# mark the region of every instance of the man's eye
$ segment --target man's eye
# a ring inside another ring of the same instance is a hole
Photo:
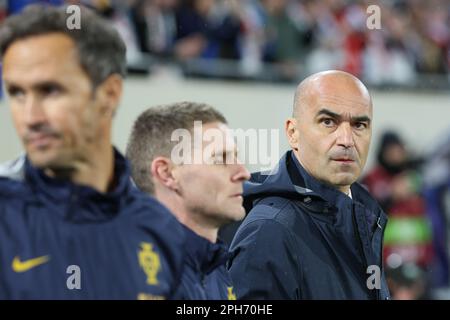
[[[50,85],[42,88],[42,93],[45,95],[53,95],[57,94],[61,92],[61,89],[57,86]]]
[[[18,98],[23,96],[24,94],[23,90],[21,90],[17,88],[9,88],[8,91],[9,96],[13,98]]]
[[[354,125],[356,129],[361,130],[367,128],[367,124],[363,122],[356,122],[358,123],[354,123],[356,124]]]
[[[334,120],[329,118],[327,118],[320,121],[325,125],[325,126],[330,127],[334,126],[335,124]]]

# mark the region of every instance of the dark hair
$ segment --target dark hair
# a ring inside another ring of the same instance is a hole
[[[400,146],[404,149],[404,143],[398,134],[395,131],[389,130],[383,133],[381,137],[377,152],[377,159],[379,164],[387,171],[392,174],[397,174],[405,169],[405,163],[395,164],[390,163],[386,158],[386,150],[392,146],[396,145]]]
[[[102,83],[106,78],[112,74],[118,74],[125,77],[126,71],[126,47],[119,34],[107,21],[100,17],[90,10],[84,7],[80,7],[81,19],[81,24],[80,29],[69,29],[67,25],[67,21],[70,15],[67,11],[68,6],[63,6],[57,7],[45,5],[31,5],[26,8],[19,14],[8,17],[0,27],[0,52],[2,57],[13,42],[30,37],[52,33],[62,33],[71,38],[74,42],[78,52],[78,58],[81,66],[89,77],[94,87]]]
[[[170,157],[172,149],[177,144],[171,138],[172,132],[178,129],[186,129],[192,132],[194,125],[194,121],[200,121],[204,124],[215,122],[227,124],[225,117],[211,106],[206,104],[191,102],[181,102],[172,104],[157,106],[148,109],[141,114],[135,122],[127,146],[126,155],[131,163],[132,173],[132,177],[138,188],[147,193],[154,194],[154,186],[151,178],[150,165],[154,158],[158,156]]]

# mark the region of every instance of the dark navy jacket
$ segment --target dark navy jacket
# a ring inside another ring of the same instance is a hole
[[[185,300],[232,300],[236,299],[234,293],[231,279],[225,265],[230,256],[228,249],[222,242],[213,243],[185,227],[186,239],[185,247],[187,252],[186,253],[185,267],[181,279],[181,284],[177,291],[176,299]]]
[[[233,256],[230,262],[230,272],[238,299],[386,299],[389,295],[382,267],[382,239],[387,218],[378,205],[362,187],[355,182],[351,187],[352,199],[343,193],[316,180],[303,169],[290,150],[282,158],[275,171],[268,175],[260,173],[253,174],[250,182],[245,184],[244,191],[246,209],[252,209],[238,230],[231,245]]]
[[[23,169],[16,171],[13,178],[0,178],[0,299],[149,299],[170,298],[178,284],[184,258],[184,229],[168,210],[152,198],[137,190],[131,183],[127,161],[115,151],[115,187],[113,191],[102,194],[88,187],[50,178],[40,170],[35,168],[23,157]],[[77,289],[77,278],[81,287]]]

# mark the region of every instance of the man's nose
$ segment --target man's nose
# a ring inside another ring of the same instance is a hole
[[[37,97],[31,95],[26,98],[24,109],[25,114],[24,121],[25,119],[25,124],[29,127],[33,127],[41,124],[45,122],[46,120],[46,115],[43,107],[41,103]]]
[[[351,124],[347,122],[342,122],[337,131],[337,145],[341,146],[345,148],[350,148],[354,146],[354,144],[353,133]]]
[[[235,165],[236,167],[236,171],[232,178],[233,181],[242,181],[242,182],[250,179],[250,173],[247,169],[242,163],[238,161],[239,162]]]

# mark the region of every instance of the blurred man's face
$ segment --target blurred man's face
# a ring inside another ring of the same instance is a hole
[[[265,0],[263,3],[267,11],[271,14],[277,15],[284,12],[285,9],[286,11],[286,4],[287,6],[286,0]]]
[[[198,222],[202,221],[214,226],[219,227],[228,222],[241,220],[245,215],[245,211],[242,205],[243,201],[242,195],[243,189],[243,182],[249,179],[250,175],[246,168],[238,161],[236,154],[236,146],[232,136],[227,131],[227,126],[217,122],[203,125],[203,133],[212,130],[221,135],[221,139],[215,139],[211,142],[204,142],[200,151],[204,156],[203,163],[184,164],[175,168],[173,174],[179,182],[180,188],[180,193],[183,198],[185,207],[195,216],[191,217]]]
[[[298,154],[300,162],[311,175],[320,180],[341,190],[345,190],[358,179],[366,162],[371,136],[371,127],[372,109],[370,97],[364,88],[351,79],[343,77],[329,77],[314,85],[309,98],[302,102],[302,106],[298,116],[297,123]]]
[[[201,15],[207,15],[213,6],[214,4],[214,0],[195,0],[195,4],[194,5],[197,12]]]
[[[165,10],[171,10],[177,5],[178,1],[179,0],[160,0],[156,1],[151,1],[149,2],[154,2],[160,9]]]
[[[407,157],[406,151],[404,147],[400,144],[395,143],[388,146],[386,148],[383,153],[384,160],[389,164],[394,165],[402,165],[405,161]]]
[[[15,41],[6,51],[3,62],[3,73],[6,89],[9,94],[9,103],[16,129],[23,143],[29,158],[34,165],[41,168],[70,168],[74,161],[86,158],[93,154],[100,134],[101,113],[97,96],[93,91],[92,85],[90,80],[79,64],[77,53],[74,43],[68,36],[57,33],[29,37]]]

